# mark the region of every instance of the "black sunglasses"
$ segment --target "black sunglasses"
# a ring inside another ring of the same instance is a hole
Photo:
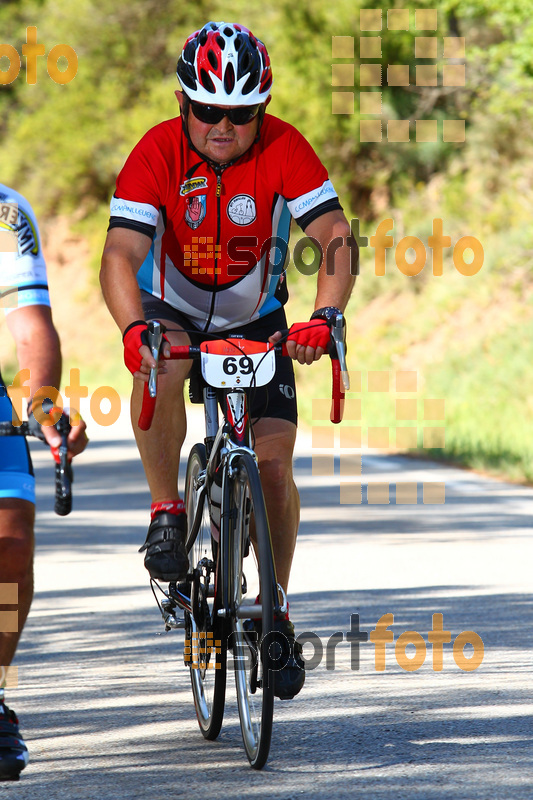
[[[262,104],[257,104],[249,106],[243,106],[231,108],[223,108],[219,106],[202,104],[191,100],[190,106],[195,118],[204,123],[213,125],[218,123],[226,116],[233,125],[245,125],[252,121],[258,113]]]

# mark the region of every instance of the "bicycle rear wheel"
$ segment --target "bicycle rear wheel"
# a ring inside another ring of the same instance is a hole
[[[225,499],[229,513],[224,515],[224,520],[229,529],[225,542],[229,542],[228,563],[228,591],[231,607],[231,636],[238,707],[241,730],[246,753],[252,768],[261,769],[268,758],[272,729],[274,698],[274,665],[268,647],[273,629],[276,585],[270,534],[258,469],[252,457],[245,453],[232,460],[233,473]]]
[[[191,600],[192,614],[186,614],[186,637],[189,641],[189,663],[193,696],[199,725],[204,737],[210,740],[216,739],[221,729],[224,712],[227,665],[227,634],[225,621],[216,614],[217,603],[216,590],[216,543],[212,541],[208,504],[208,494],[205,488],[206,451],[203,444],[197,444],[192,449],[189,456],[186,475],[185,500],[188,522],[187,547],[190,568],[193,578],[191,584]]]

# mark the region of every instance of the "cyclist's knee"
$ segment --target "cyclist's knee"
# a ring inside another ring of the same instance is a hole
[[[290,494],[294,485],[292,466],[292,459],[288,460],[281,458],[272,457],[259,460],[259,466],[262,483],[270,488],[280,494]]]

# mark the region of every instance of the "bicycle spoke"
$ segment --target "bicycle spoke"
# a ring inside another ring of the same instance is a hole
[[[207,495],[204,493],[200,500],[203,506],[200,515],[195,514],[200,491],[198,478],[206,466],[205,447],[197,444],[191,451],[187,468],[185,499],[189,528],[187,540],[189,551],[190,572],[193,577],[191,584],[191,614],[186,614],[186,638],[189,650],[187,657],[190,670],[193,695],[199,725],[205,739],[215,739],[220,732],[224,711],[226,676],[226,652],[227,640],[224,623],[216,614],[214,591],[216,560],[209,519]],[[199,521],[197,529],[193,529],[195,519]]]

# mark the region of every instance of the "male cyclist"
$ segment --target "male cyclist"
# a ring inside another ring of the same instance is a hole
[[[42,387],[60,387],[61,361],[59,339],[52,320],[45,263],[42,255],[39,231],[33,210],[23,196],[0,183],[0,296],[8,327],[16,343],[19,368],[29,370],[29,379],[25,382],[29,388],[28,412],[31,430],[51,447],[60,446],[61,438],[53,426],[39,425],[32,412],[34,394]],[[0,631],[0,780],[17,780],[28,761],[27,748],[20,735],[17,716],[5,705],[3,689],[7,668],[12,662],[21,632],[29,611],[33,594],[33,562],[35,499],[34,476],[28,448],[23,436],[0,437],[0,589],[3,595],[1,601],[6,599],[6,585],[18,584],[18,625],[15,631]],[[0,421],[16,421],[5,384],[0,373]],[[86,444],[85,423],[81,422],[69,434],[69,449],[73,455],[82,451]],[[0,611],[13,611],[14,605],[0,604]]]
[[[176,69],[182,90],[176,92],[182,116],[156,125],[135,147],[118,177],[102,264],[101,281],[105,300],[123,335],[126,364],[134,376],[131,418],[152,496],[152,519],[144,546],[146,567],[153,578],[178,581],[186,575],[188,565],[184,545],[186,526],[184,505],[177,492],[178,465],[186,428],[183,387],[191,362],[161,361],[158,401],[151,431],[142,433],[137,426],[145,380],[155,363],[146,344],[146,320],[159,319],[169,330],[166,336],[171,344],[197,343],[208,334],[240,334],[255,340],[278,341],[286,322],[283,306],[288,296],[283,272],[292,216],[308,236],[316,238],[325,254],[332,239],[337,241],[333,269],[320,266],[314,314],[310,322],[293,325],[288,342],[289,358],[279,359],[277,372],[268,390],[257,391],[253,408],[255,443],[271,530],[278,581],[287,590],[299,520],[299,497],[291,473],[297,418],[292,359],[309,364],[323,356],[329,341],[328,319],[347,304],[354,280],[350,272],[349,226],[326,171],[309,144],[292,126],[266,113],[273,77],[265,45],[242,25],[210,22],[187,38]],[[288,617],[277,624],[286,647],[286,666],[276,675],[276,693],[287,700],[301,690],[305,676],[301,650]]]

